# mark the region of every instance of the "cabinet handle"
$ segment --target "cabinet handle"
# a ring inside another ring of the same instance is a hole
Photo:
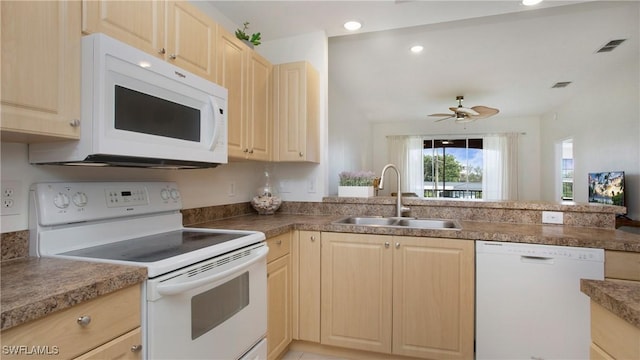
[[[304,153],[303,152],[299,152],[299,157],[303,157],[304,155]]]
[[[161,48],[158,52],[160,54],[164,55],[166,52],[165,48]]]
[[[385,242],[384,244],[385,248],[389,248],[390,244],[389,242]]]
[[[74,119],[69,122],[69,123],[71,127],[79,127],[80,125],[80,120],[78,119]]]
[[[170,54],[169,57],[171,60],[175,60],[177,57],[177,55],[175,54]]]
[[[310,239],[312,242],[315,242],[316,238],[315,236],[311,236]]]
[[[248,148],[246,148],[242,151],[245,153],[248,153],[249,152]]]
[[[398,242],[397,241],[395,245],[396,249],[399,249],[400,247],[400,243]]]
[[[131,352],[136,352],[141,351],[142,347],[142,345],[140,344],[136,345],[133,345],[131,348]]]
[[[89,316],[82,316],[77,319],[77,323],[81,326],[84,327],[88,326],[91,322],[91,317]]]

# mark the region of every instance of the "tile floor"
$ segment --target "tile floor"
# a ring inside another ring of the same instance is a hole
[[[283,356],[281,360],[346,360],[346,359],[330,356],[324,355],[305,352],[295,351],[289,351]]]

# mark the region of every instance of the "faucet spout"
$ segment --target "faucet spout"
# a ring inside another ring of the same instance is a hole
[[[382,170],[379,184],[378,189],[382,190],[384,183],[384,176],[387,170],[391,168],[396,171],[397,181],[397,192],[396,213],[396,217],[402,217],[402,213],[411,209],[402,205],[401,194],[402,194],[401,189],[401,176],[399,171],[397,167],[393,164],[386,164]]]

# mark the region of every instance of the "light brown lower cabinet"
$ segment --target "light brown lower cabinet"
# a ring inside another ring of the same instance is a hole
[[[591,300],[591,337],[592,341],[590,349],[590,356],[591,360],[602,359],[610,360],[615,359],[640,359],[640,328],[634,326],[606,309],[602,306]]]
[[[292,338],[292,316],[291,257],[290,252],[292,232],[290,232],[268,239],[267,242],[269,249],[267,268],[267,360],[277,359],[281,354],[287,350]]]
[[[293,339],[306,341],[316,343],[320,343],[320,324],[321,276],[320,265],[321,233],[318,231],[301,231],[294,231],[294,240],[292,248],[293,270],[293,289],[294,293],[293,308]]]
[[[1,332],[3,350],[2,359],[33,359],[37,358],[56,359],[71,359],[79,357],[83,359],[101,359],[110,358],[141,359],[140,316],[140,286],[131,286],[118,291],[80,304],[39,319]],[[127,357],[117,357],[124,354]]]
[[[431,359],[473,359],[474,323],[474,242],[467,240],[322,232],[321,237],[321,344],[368,351]]]

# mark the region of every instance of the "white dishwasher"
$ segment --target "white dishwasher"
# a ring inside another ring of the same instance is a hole
[[[604,250],[598,249],[499,242],[476,241],[476,359],[589,359],[590,333],[590,309],[589,298],[580,291],[580,279],[604,279]]]

